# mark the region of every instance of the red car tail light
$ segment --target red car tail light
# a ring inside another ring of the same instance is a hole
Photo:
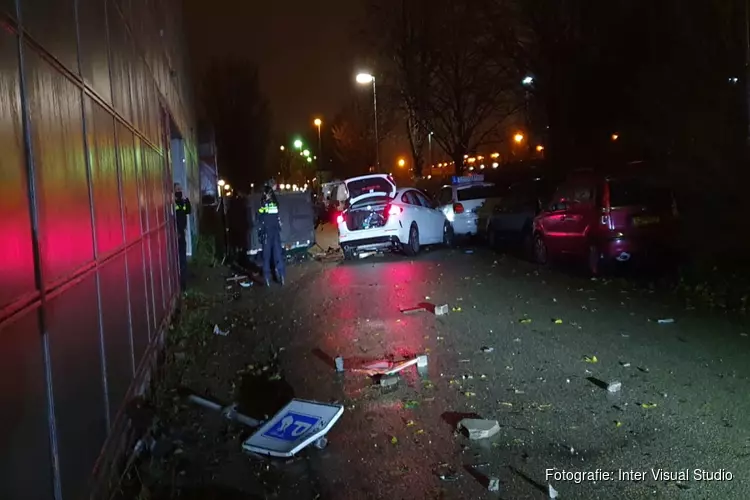
[[[336,219],[338,225],[342,224],[344,222],[344,218],[343,214],[339,214]]]
[[[389,216],[397,216],[401,214],[403,210],[400,206],[390,205],[387,210],[388,217]]]
[[[464,208],[462,204],[460,203],[454,203],[453,206],[453,210],[454,214],[460,214],[464,213]]]

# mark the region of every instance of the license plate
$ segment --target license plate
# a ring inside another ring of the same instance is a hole
[[[639,227],[649,225],[658,224],[660,221],[660,217],[656,216],[643,216],[639,217],[633,217],[633,222],[634,226]]]

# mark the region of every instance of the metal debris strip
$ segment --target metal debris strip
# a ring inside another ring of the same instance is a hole
[[[227,282],[247,280],[249,276],[245,275],[236,275],[225,279]]]
[[[222,336],[228,336],[229,332],[229,330],[224,331],[219,328],[218,324],[215,324],[213,331],[214,336],[215,335]]]

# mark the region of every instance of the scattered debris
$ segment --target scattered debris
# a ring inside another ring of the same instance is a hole
[[[629,368],[631,365],[631,363],[627,362],[620,362],[620,365],[624,368]]]
[[[388,376],[383,376],[378,379],[378,384],[382,387],[391,387],[397,385],[401,378],[397,375],[386,375]]]
[[[398,438],[396,436],[392,436],[390,442],[394,445],[398,444]]]
[[[661,319],[657,320],[657,323],[660,324],[671,324],[675,322],[676,321],[672,318],[664,318],[666,319]]]
[[[215,324],[213,331],[213,334],[216,335],[222,336],[226,336],[229,334],[229,330],[224,331],[219,328],[218,324]]]
[[[470,439],[475,440],[488,438],[496,434],[501,430],[497,420],[475,419],[465,418],[460,421],[457,426],[459,431],[465,429],[468,433]]]
[[[740,333],[740,336],[744,337],[748,337],[748,334],[743,332],[744,333]]]
[[[556,324],[563,324],[563,320],[558,318],[559,319],[553,319],[553,323]]]
[[[533,321],[529,318],[523,318],[519,320],[520,325],[521,324],[529,324]]]
[[[598,363],[598,359],[596,355],[592,356],[584,356],[584,360],[585,362],[593,364]]]
[[[494,347],[491,347],[485,346],[481,348],[481,351],[484,353],[491,353],[494,351]]]
[[[435,315],[444,315],[448,314],[449,310],[449,306],[446,304],[438,306],[435,307]]]
[[[500,482],[498,478],[492,477],[489,480],[488,487],[488,491],[493,492],[499,492],[500,488]]]
[[[407,409],[413,409],[419,406],[419,402],[415,400],[409,400],[404,402],[404,408]]]
[[[253,282],[251,281],[242,281],[238,284],[243,288],[249,288],[253,286]]]
[[[249,276],[245,275],[234,275],[234,276],[227,278],[226,279],[227,282],[235,281],[247,280]]]
[[[620,428],[622,426],[622,422],[621,422],[617,420],[615,420],[614,423],[616,428]]]
[[[549,498],[553,500],[558,498],[558,493],[556,489],[550,484],[548,482],[548,492]]]
[[[608,384],[607,388],[608,392],[613,393],[619,393],[622,387],[622,383],[618,381],[614,381],[609,384]]]
[[[640,406],[645,409],[649,409],[654,408],[658,406],[656,403],[641,403]]]
[[[404,309],[401,309],[400,313],[407,314],[412,314],[420,312],[426,312],[429,310],[424,306],[420,305],[420,306]]]
[[[454,312],[461,312],[462,310],[460,306],[456,307],[453,307],[452,310]]]
[[[335,367],[337,372],[343,372],[344,370],[344,361],[343,357],[339,356],[338,355],[335,359]]]
[[[468,254],[473,254],[474,252],[474,250],[470,249],[468,249],[463,253]]]

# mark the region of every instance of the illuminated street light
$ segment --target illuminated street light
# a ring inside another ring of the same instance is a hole
[[[312,158],[308,156],[307,158],[307,162],[310,163],[312,162]]]
[[[499,167],[499,163],[495,162],[494,161],[492,165],[493,169],[497,169]]]
[[[222,179],[221,178],[218,182],[218,185],[222,187],[225,185],[225,181]]]
[[[297,149],[301,149],[303,145],[303,142],[299,139],[298,139],[294,141],[294,147]]]
[[[286,184],[285,188],[288,190],[291,188],[290,184]]]
[[[316,127],[320,127],[322,124],[322,120],[320,118],[316,118],[313,123]]]
[[[225,190],[227,191],[231,190],[231,186],[229,184],[225,184],[224,187]]]
[[[516,133],[514,136],[514,140],[516,143],[520,143],[523,142],[524,138],[524,135],[521,133]]]
[[[313,123],[317,127],[318,137],[318,152],[317,150],[318,155],[322,157],[322,146],[321,131],[322,121],[320,118],[316,118]],[[317,160],[317,157],[314,158]]]
[[[280,151],[284,151],[285,149],[285,148],[282,144],[280,147]]]
[[[407,164],[406,163],[405,159],[401,158],[398,161],[398,165],[399,167],[403,167]]]
[[[309,157],[310,155],[310,151],[307,149],[306,149],[302,151],[302,155],[306,157]]]
[[[378,124],[377,102],[376,83],[375,78],[371,73],[361,72],[356,75],[356,82],[363,85],[372,83],[374,115],[374,129],[376,152],[376,168],[379,173],[380,169],[380,152]]]
[[[611,140],[613,141],[617,141],[619,138],[619,134],[615,133],[611,135]]]
[[[534,83],[534,78],[531,76],[525,76],[527,77],[523,78],[522,83],[524,86],[529,86]]]
[[[536,150],[537,152],[541,152],[545,149],[543,145],[538,145],[536,146]]]

